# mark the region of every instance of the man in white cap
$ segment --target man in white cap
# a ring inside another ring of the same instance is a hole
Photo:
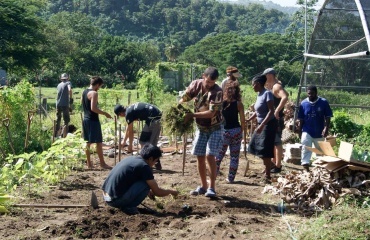
[[[56,113],[57,119],[54,136],[55,135],[56,137],[60,129],[60,124],[62,116],[63,116],[64,125],[66,129],[61,133],[65,135],[68,131],[68,125],[70,121],[70,104],[72,104],[73,103],[72,92],[71,86],[69,82],[69,78],[68,74],[64,73],[60,76],[61,83],[58,84],[57,88]]]
[[[265,86],[265,88],[272,92],[274,99],[274,109],[275,107],[274,115],[278,122],[278,129],[276,133],[275,141],[274,156],[273,162],[276,166],[271,169],[271,173],[277,173],[281,172],[282,167],[281,163],[283,156],[282,136],[282,132],[285,126],[284,123],[284,115],[283,113],[285,104],[287,103],[289,95],[283,87],[281,82],[276,77],[276,71],[272,68],[267,68],[263,73],[267,79]]]

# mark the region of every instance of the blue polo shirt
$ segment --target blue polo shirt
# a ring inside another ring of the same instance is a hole
[[[302,101],[299,109],[298,118],[299,119],[303,120],[302,132],[306,132],[313,138],[319,138],[323,137],[322,132],[325,126],[325,118],[332,117],[334,116],[328,102],[325,98],[318,97],[318,99],[314,102],[310,102],[307,98]]]

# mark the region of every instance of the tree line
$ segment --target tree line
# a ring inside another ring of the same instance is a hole
[[[55,86],[58,81],[58,75],[63,72],[67,72],[72,76],[75,86],[86,86],[87,75],[100,74],[110,86],[124,83],[129,89],[136,86],[137,74],[140,69],[152,69],[160,61],[180,61],[218,66],[221,70],[227,65],[235,65],[244,71],[249,77],[266,67],[290,65],[283,69],[289,77],[294,76],[295,67],[289,67],[294,59],[293,63],[301,61],[298,55],[303,48],[301,44],[296,44],[296,37],[285,33],[292,24],[291,16],[273,9],[267,10],[257,3],[244,6],[210,0],[129,0],[125,1],[115,0],[107,1],[86,0],[1,0],[0,5],[0,67],[7,70],[10,84],[15,83],[24,78],[32,82],[46,86]],[[292,79],[292,83],[298,80]]]

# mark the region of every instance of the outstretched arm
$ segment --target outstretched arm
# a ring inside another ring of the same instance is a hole
[[[162,197],[166,196],[171,195],[175,197],[178,195],[178,191],[176,190],[164,189],[159,187],[157,183],[153,178],[152,180],[148,180],[146,181],[150,188],[151,189],[149,194],[154,194],[155,196]]]
[[[95,91],[91,91],[88,93],[88,97],[90,97],[91,101],[91,110],[96,113],[99,114],[101,114],[107,117],[108,118],[112,118],[110,114],[98,108],[97,104],[98,100],[98,93]]]
[[[120,143],[124,146],[128,138],[129,140],[128,151],[132,151],[133,143],[133,122],[129,123],[131,124],[128,124],[125,134],[123,141]]]

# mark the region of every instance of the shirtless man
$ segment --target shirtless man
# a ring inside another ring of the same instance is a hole
[[[284,115],[283,113],[284,107],[288,100],[289,95],[286,91],[282,85],[281,81],[276,78],[276,71],[272,68],[267,68],[263,73],[267,79],[265,86],[265,88],[272,92],[274,97],[274,107],[275,109],[274,113],[275,117],[278,121],[278,127],[275,139],[274,156],[272,161],[276,166],[271,169],[271,173],[277,173],[281,172],[282,167],[281,163],[283,156],[282,136],[282,132],[285,126],[284,123]]]

